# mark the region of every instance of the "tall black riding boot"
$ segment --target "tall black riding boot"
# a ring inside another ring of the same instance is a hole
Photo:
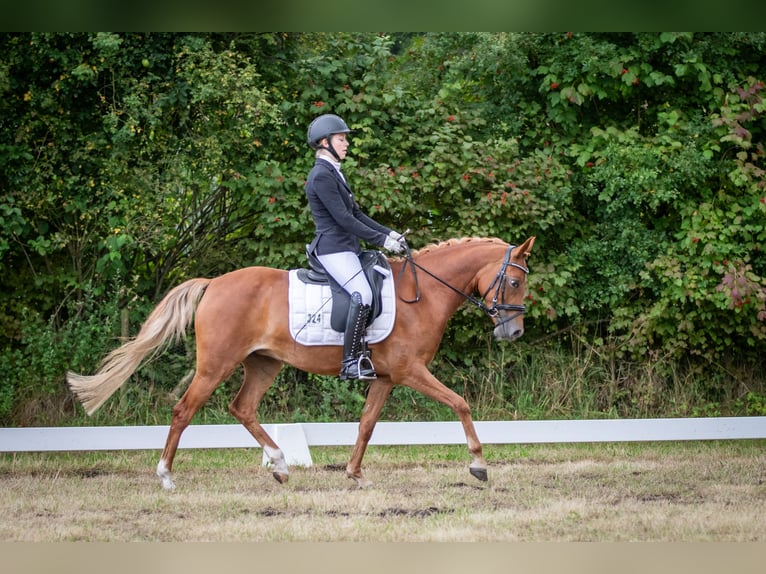
[[[360,293],[354,292],[351,297],[344,338],[343,358],[341,366],[340,379],[345,380],[350,379],[371,380],[376,378],[376,374],[368,352],[362,340],[366,329],[366,324],[370,309],[370,305],[362,305]]]

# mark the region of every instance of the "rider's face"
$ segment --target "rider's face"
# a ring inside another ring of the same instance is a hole
[[[330,138],[330,142],[341,160],[345,158],[347,154],[347,150],[349,146],[349,142],[344,132],[339,134],[333,134]]]

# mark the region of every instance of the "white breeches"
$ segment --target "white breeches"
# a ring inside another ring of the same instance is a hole
[[[367,305],[372,304],[372,292],[368,282],[363,272],[359,258],[354,252],[341,252],[316,256],[319,260],[327,272],[350,294],[357,292],[361,295],[362,304]]]

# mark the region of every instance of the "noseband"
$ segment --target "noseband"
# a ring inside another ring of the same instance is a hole
[[[501,311],[517,311],[514,315],[505,318],[499,322],[498,326],[512,320],[525,313],[526,309],[525,305],[507,304],[499,301],[504,301],[506,280],[505,279],[508,268],[513,267],[521,270],[527,275],[530,270],[526,267],[511,261],[511,254],[516,245],[510,245],[507,250],[502,264],[497,274],[480,299],[461,291],[432,273],[414,261],[408,248],[405,261],[400,273],[400,278],[408,264],[411,264],[416,288],[416,298],[411,300],[400,299],[406,303],[415,303],[421,300],[421,295],[416,272],[416,268],[421,270],[444,285],[460,295],[484,312],[491,318],[496,319]],[[493,288],[494,290],[491,306],[487,306],[485,301]]]

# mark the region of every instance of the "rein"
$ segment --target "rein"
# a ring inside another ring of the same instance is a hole
[[[409,263],[412,267],[412,272],[416,290],[416,298],[409,300],[399,297],[402,302],[410,304],[419,302],[422,298],[417,275],[418,268],[428,275],[464,298],[492,318],[497,318],[500,311],[514,311],[518,313],[502,320],[501,324],[514,319],[519,315],[525,313],[526,309],[525,305],[498,303],[498,300],[504,300],[505,286],[506,282],[504,280],[508,267],[514,267],[522,270],[525,274],[529,274],[529,268],[510,261],[512,250],[517,246],[509,245],[500,269],[480,299],[475,297],[456,288],[425,268],[414,260],[408,247],[406,249],[405,261],[399,273],[400,280],[403,275]],[[495,289],[491,306],[487,306],[484,301],[493,288]]]

